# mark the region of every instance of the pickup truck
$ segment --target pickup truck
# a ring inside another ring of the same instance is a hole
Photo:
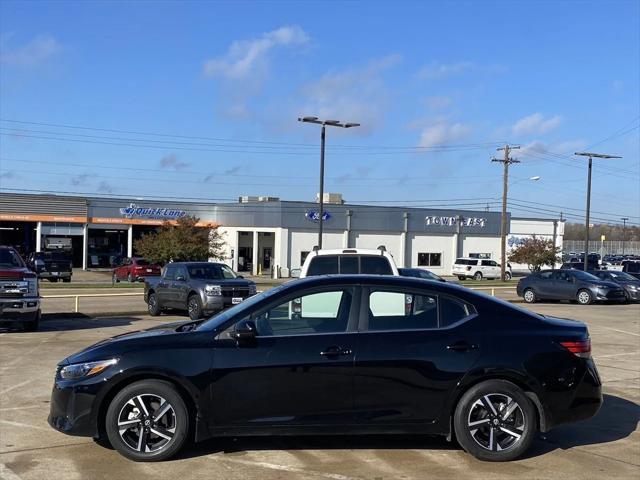
[[[71,281],[72,273],[72,262],[71,258],[68,254],[61,251],[46,251],[42,252],[35,252],[29,255],[26,262],[28,267],[37,274],[38,278],[49,280],[51,282],[56,282],[60,280],[67,283]]]
[[[0,323],[18,323],[27,331],[35,331],[38,327],[41,314],[38,281],[36,274],[30,271],[21,257],[12,247],[0,246]]]
[[[145,277],[144,299],[148,306],[149,315],[157,316],[166,308],[172,308],[187,311],[192,320],[202,319],[205,315],[218,312],[229,306],[237,304],[256,293],[256,286],[254,282],[244,279],[223,263],[203,262],[175,262],[166,265],[161,277]]]

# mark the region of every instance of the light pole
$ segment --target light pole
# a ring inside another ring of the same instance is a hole
[[[583,263],[584,271],[588,271],[589,245],[589,230],[590,226],[589,222],[590,210],[591,186],[592,168],[592,159],[595,158],[611,159],[623,157],[597,153],[585,152],[575,152],[575,155],[580,156],[585,156],[589,158],[588,165],[587,195],[586,205],[585,226],[585,251]]]
[[[622,256],[626,255],[625,254],[626,233],[626,222],[630,219],[627,217],[621,217],[621,219],[623,222],[623,230],[622,249]]]
[[[321,120],[317,117],[309,116],[304,117],[299,117],[298,121],[306,123],[312,123],[322,125],[321,132],[320,172],[319,191],[319,220],[318,243],[318,248],[322,248],[323,221],[324,211],[324,167],[325,145],[325,126],[329,126],[345,128],[351,128],[360,126],[360,123],[342,122],[338,120]]]

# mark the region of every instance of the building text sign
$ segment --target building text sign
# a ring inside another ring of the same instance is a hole
[[[187,214],[186,210],[181,210],[165,208],[154,208],[140,207],[133,203],[131,203],[128,207],[120,208],[120,214],[129,219],[136,218],[134,217],[151,219],[170,220],[174,220],[186,216]]]
[[[460,221],[460,225],[464,227],[476,227],[485,228],[488,219],[479,217],[470,217],[446,216],[425,216],[425,223],[427,227],[432,226],[456,226]]]

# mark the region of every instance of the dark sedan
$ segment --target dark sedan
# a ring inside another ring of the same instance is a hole
[[[401,276],[419,278],[427,280],[431,280],[435,281],[446,282],[446,280],[439,276],[427,270],[419,268],[398,268],[398,271]]]
[[[588,305],[596,301],[605,301],[622,302],[626,301],[624,290],[618,284],[603,280],[589,273],[579,270],[561,269],[563,270],[545,270],[530,275],[520,280],[517,286],[517,294],[528,303],[533,303],[540,300],[563,300],[576,301],[582,305]]]
[[[625,272],[613,270],[597,270],[597,271],[588,272],[602,280],[612,282],[617,284],[624,289],[625,294],[627,301],[633,301],[635,302],[640,301],[640,279],[637,278]]]
[[[49,420],[51,427],[68,434],[106,438],[122,455],[137,461],[164,460],[177,453],[189,438],[199,441],[215,436],[312,434],[371,434],[394,433],[437,434],[456,439],[467,452],[482,460],[505,461],[521,456],[530,446],[538,430],[545,432],[558,425],[592,417],[602,405],[601,383],[591,355],[588,329],[582,322],[544,317],[459,286],[398,276],[343,275],[310,277],[285,284],[249,299],[207,320],[165,325],[104,340],[60,362],[55,377]]]

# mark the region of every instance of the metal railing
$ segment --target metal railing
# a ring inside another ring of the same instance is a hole
[[[40,297],[43,299],[50,299],[75,298],[75,304],[74,313],[79,313],[80,298],[87,298],[94,297],[92,298],[110,297],[133,296],[139,296],[144,295],[144,292],[129,292],[127,293],[106,293],[84,294],[73,294],[51,295],[45,295]]]

